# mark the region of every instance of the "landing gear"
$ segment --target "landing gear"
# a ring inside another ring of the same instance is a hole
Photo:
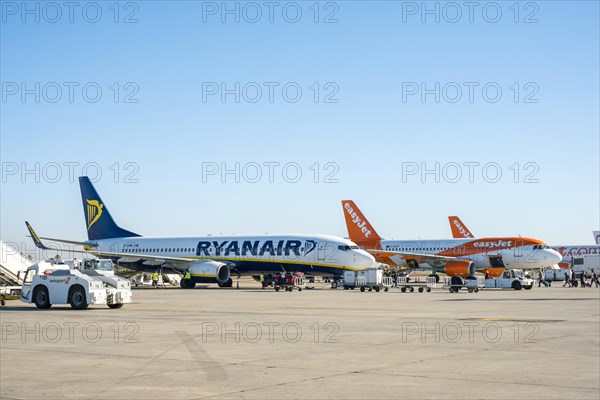
[[[184,279],[181,279],[180,284],[181,288],[186,289],[192,289],[194,288],[196,284],[189,279]]]
[[[218,286],[221,287],[231,287],[233,286],[233,282],[232,278],[230,278],[225,282],[218,282]]]

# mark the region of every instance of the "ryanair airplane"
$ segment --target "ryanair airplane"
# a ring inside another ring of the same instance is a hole
[[[85,252],[101,257],[110,257],[121,263],[141,264],[152,267],[161,266],[179,271],[189,270],[192,279],[182,279],[181,284],[182,288],[193,288],[196,283],[217,283],[222,287],[232,287],[232,274],[243,275],[254,275],[262,273],[291,272],[302,272],[308,275],[339,275],[345,270],[361,270],[374,264],[374,257],[349,240],[327,235],[304,235],[298,234],[280,235],[223,236],[187,237],[144,237],[119,227],[114,221],[106,206],[87,177],[79,177],[88,241],[81,242],[51,238],[39,238],[27,222],[26,224],[36,245],[41,248],[46,248],[39,239],[43,239],[84,246]]]

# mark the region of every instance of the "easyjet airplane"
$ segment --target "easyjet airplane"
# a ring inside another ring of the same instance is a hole
[[[597,245],[580,245],[552,246],[549,247],[561,254],[562,259],[561,263],[570,263],[575,255],[576,256],[591,254],[600,254],[600,245],[596,244]],[[474,236],[471,233],[457,216],[448,216],[453,238],[469,238]],[[596,233],[594,230],[594,235],[596,239]]]
[[[231,274],[252,274],[284,272],[303,272],[309,275],[337,275],[346,270],[361,270],[374,264],[374,257],[348,240],[332,236],[295,234],[278,235],[224,236],[183,237],[144,237],[121,228],[115,223],[106,206],[87,177],[79,177],[88,241],[83,242],[49,238],[43,239],[83,246],[86,252],[102,257],[109,257],[115,259],[120,263],[142,264],[155,267],[160,265],[179,271],[189,270],[192,279],[183,279],[181,285],[185,288],[193,288],[196,283],[217,283],[221,286],[232,286]],[[28,228],[34,241],[38,247],[45,247],[27,222]]]
[[[488,272],[493,276],[498,276],[506,269],[524,269],[546,267],[557,263],[561,257],[557,252],[551,249],[543,242],[536,239],[517,237],[466,238],[458,239],[426,240],[385,240],[380,237],[352,200],[343,200],[342,205],[347,228],[351,240],[375,256],[376,261],[390,265],[405,265],[433,270],[432,275],[438,278],[437,272],[443,272],[450,276],[473,277],[476,271]]]

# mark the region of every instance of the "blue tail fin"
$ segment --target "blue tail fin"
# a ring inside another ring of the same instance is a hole
[[[86,226],[89,240],[97,240],[113,238],[130,237],[141,236],[134,233],[123,229],[116,225],[107,208],[98,194],[88,177],[84,176],[79,178],[81,192]]]

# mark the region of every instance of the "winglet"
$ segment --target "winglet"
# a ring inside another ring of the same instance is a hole
[[[452,238],[475,238],[458,216],[450,216],[448,217],[452,233]]]
[[[368,247],[375,249],[379,248],[380,244],[381,238],[353,201],[351,200],[342,200],[342,205],[347,228],[350,240],[361,246]]]
[[[45,246],[43,244],[36,233],[35,232],[30,224],[26,221],[25,221],[27,228],[28,229],[30,233],[34,243],[36,247],[37,247],[44,250],[48,250],[49,249]]]
[[[600,245],[600,231],[593,231],[593,233],[595,241],[596,244]]]

